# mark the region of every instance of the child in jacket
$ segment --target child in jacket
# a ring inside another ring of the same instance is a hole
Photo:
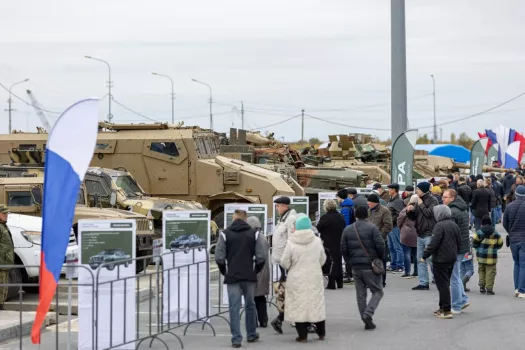
[[[473,247],[476,248],[476,254],[478,262],[479,284],[481,294],[493,295],[495,294],[493,288],[496,275],[496,266],[498,258],[498,254],[497,252],[503,245],[503,240],[500,234],[493,228],[490,216],[486,215],[482,218],[481,227],[474,235],[473,240]]]

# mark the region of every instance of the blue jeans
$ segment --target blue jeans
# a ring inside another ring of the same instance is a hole
[[[242,304],[242,298],[244,295],[245,305],[245,318],[247,337],[248,341],[256,337],[256,311],[254,298],[256,287],[256,282],[237,282],[239,283],[227,284],[228,297],[229,303],[230,326],[232,337],[232,344],[241,344],[243,339],[240,327],[240,311]]]
[[[491,214],[492,226],[495,227],[495,226],[499,221],[502,215],[502,209],[501,205],[497,205],[493,210],[492,208]]]
[[[472,225],[474,224],[474,214],[472,210],[470,210],[470,216],[469,220],[470,218],[469,222],[471,226]]]
[[[514,281],[515,289],[517,289],[519,293],[525,294],[525,241],[520,243],[512,243],[510,246],[514,263]]]
[[[427,286],[429,285],[429,278],[428,265],[432,263],[430,261],[426,262],[422,262],[420,261],[423,256],[424,250],[427,245],[431,242],[431,236],[420,238],[419,236],[417,239],[417,249],[418,271],[418,276],[420,283],[420,285]]]
[[[404,267],[403,252],[400,241],[400,229],[397,227],[393,227],[392,231],[388,235],[388,246],[390,251],[391,259],[391,266],[392,270]]]
[[[461,262],[460,267],[460,272],[461,278],[465,277],[465,276],[469,278],[469,279],[473,276],[474,272],[474,268],[473,259],[465,261],[463,261]]]
[[[404,266],[405,274],[406,274],[410,275],[411,269],[411,250],[412,248],[403,244],[401,244],[403,252],[404,260]]]
[[[458,254],[457,257],[456,262],[454,266],[451,278],[450,286],[451,292],[451,300],[452,310],[461,311],[462,306],[469,302],[469,299],[464,290],[464,287],[462,281],[461,274],[461,270],[460,266],[464,256],[464,254]]]

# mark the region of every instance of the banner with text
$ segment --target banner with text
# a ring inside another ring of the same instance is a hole
[[[268,236],[269,230],[267,226],[268,216],[267,212],[268,208],[266,204],[258,204],[236,203],[225,204],[224,211],[224,229],[231,225],[233,221],[233,215],[236,210],[242,210],[246,211],[248,217],[253,216],[257,217],[260,221],[262,226],[263,233]]]
[[[290,209],[294,209],[298,214],[301,213],[308,215],[309,213],[309,201],[308,197],[304,196],[291,196],[289,197],[291,202],[290,207]],[[280,219],[280,216],[276,209],[276,205],[277,204],[273,203],[273,221],[275,226]],[[274,200],[282,196],[276,196],[272,198]]]
[[[163,291],[163,324],[184,324],[205,318],[208,314],[209,302],[209,274],[207,261],[208,257],[207,252],[210,246],[210,225],[211,215],[210,211],[197,210],[193,211],[163,211],[163,243],[164,249],[162,260],[164,272]]]
[[[474,143],[471,150],[470,169],[470,174],[477,175],[483,173],[483,166],[485,162],[485,154],[486,148],[488,144],[489,138],[482,138]]]
[[[405,187],[413,184],[413,172],[414,154],[417,137],[417,130],[408,130],[399,136],[395,141],[392,148],[391,167],[391,182],[399,184],[400,191],[404,191]]]
[[[80,220],[78,225],[79,261],[84,268],[79,268],[78,285],[78,318],[79,328],[83,331],[78,333],[78,349],[108,348],[115,344],[120,344],[131,342],[135,339],[136,325],[135,319],[136,307],[136,290],[135,279],[125,279],[136,275],[135,261],[136,255],[136,220]],[[114,349],[129,349],[129,346],[121,346]]]

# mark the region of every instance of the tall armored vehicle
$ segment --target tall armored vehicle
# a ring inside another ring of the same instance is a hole
[[[122,170],[130,173],[147,194],[158,197],[199,202],[211,210],[219,226],[221,214],[226,203],[242,202],[268,204],[271,215],[273,196],[282,195],[304,195],[304,190],[291,180],[285,180],[280,174],[254,166],[242,161],[230,159],[219,155],[219,137],[213,132],[195,127],[182,127],[164,124],[120,124],[100,123],[96,148],[91,164],[94,167]],[[15,133],[8,135],[0,135],[0,163],[10,163],[10,153],[14,151],[24,151],[45,150],[48,133]]]

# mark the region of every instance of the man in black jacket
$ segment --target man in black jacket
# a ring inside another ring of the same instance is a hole
[[[245,302],[247,342],[256,342],[260,337],[256,331],[256,315],[254,298],[257,280],[257,273],[262,270],[266,262],[268,254],[263,241],[264,237],[250,227],[246,220],[246,212],[242,210],[235,210],[232,224],[221,233],[215,251],[215,260],[227,286],[229,303],[230,325],[232,336],[232,347],[239,348],[243,339],[240,327],[240,310],[243,296]]]
[[[460,314],[465,309],[470,306],[469,299],[466,294],[463,282],[461,276],[461,263],[465,255],[470,249],[470,239],[469,220],[468,207],[461,197],[457,195],[456,191],[449,189],[444,192],[442,199],[445,205],[449,207],[451,211],[452,218],[456,223],[460,230],[460,236],[461,240],[453,270],[451,282],[452,310],[452,314]]]
[[[371,261],[375,259],[379,259],[384,260],[386,252],[384,241],[377,226],[367,221],[368,211],[366,207],[360,206],[356,208],[356,215],[357,221],[344,229],[341,244],[341,252],[345,260],[351,264],[355,281],[356,296],[359,312],[367,330],[371,330],[377,328],[373,322],[373,316],[383,296],[382,280],[382,276],[375,275],[372,270]],[[367,288],[371,290],[372,296],[367,305]]]
[[[481,226],[481,221],[482,217],[486,215],[490,216],[492,208],[493,196],[492,194],[485,186],[484,180],[480,179],[482,180],[477,180],[477,184],[478,188],[474,191],[471,206],[474,215],[475,225],[475,231],[479,230]]]
[[[465,203],[469,206],[472,199],[472,191],[471,187],[466,184],[466,179],[462,175],[459,179],[459,185],[457,191],[458,196],[462,198]]]
[[[514,273],[515,295],[517,297],[525,299],[525,186],[519,185],[515,189],[516,200],[509,204],[504,214],[503,221],[503,226],[508,233],[512,255],[514,262]]]
[[[434,208],[434,214],[437,222],[433,230],[433,234],[431,242],[425,249],[422,259],[423,262],[431,256],[433,265],[436,283],[439,293],[439,308],[434,314],[439,318],[443,318],[448,319],[452,318],[451,305],[450,280],[459,247],[461,245],[459,228],[456,223],[452,220],[450,208],[445,205],[439,205]]]

